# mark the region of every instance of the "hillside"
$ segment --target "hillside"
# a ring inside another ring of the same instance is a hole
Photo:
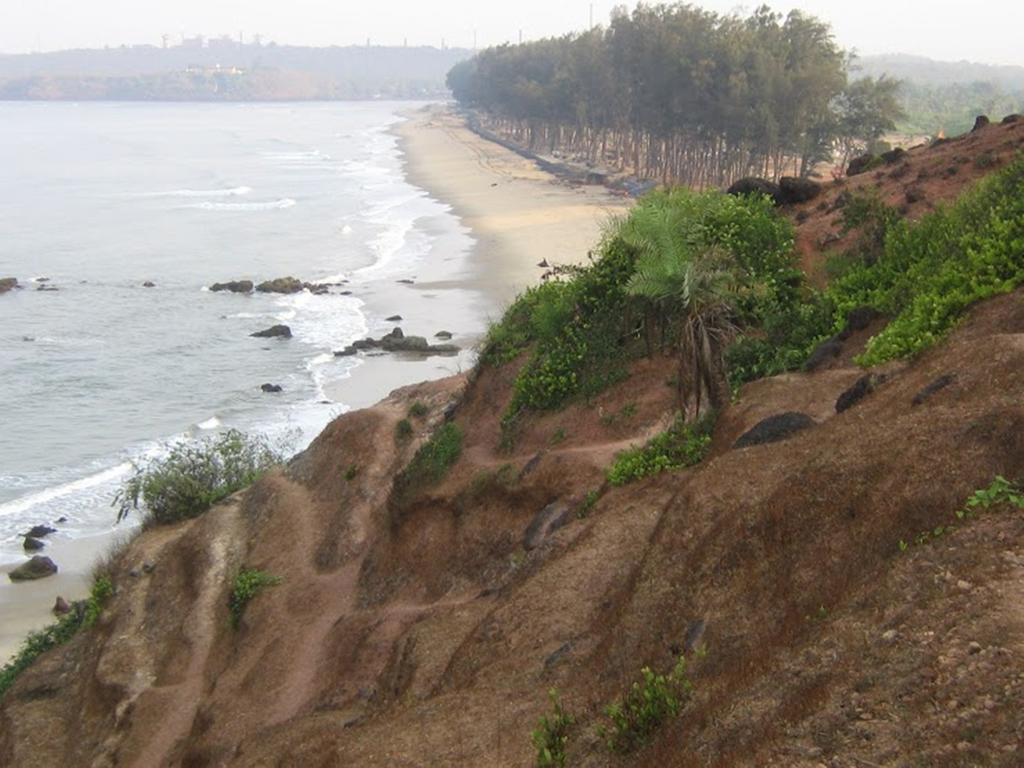
[[[925,86],[943,86],[981,82],[991,83],[1009,91],[1024,91],[1024,67],[1007,65],[1000,66],[961,61],[957,62],[939,61],[924,57],[905,54],[882,54],[857,57],[854,63],[857,73],[874,77],[887,76]]]
[[[886,322],[879,317],[846,330],[829,365],[748,382],[717,418],[707,456],[693,468],[661,473],[618,488],[605,480],[617,453],[664,430],[675,409],[677,359],[657,354],[629,361],[627,379],[519,420],[514,441],[500,441],[528,354],[488,360],[469,374],[398,390],[377,406],[340,417],[302,454],[195,520],[144,531],[111,567],[115,593],[93,627],[38,659],[0,700],[0,762],[5,765],[500,766],[535,764],[531,738],[555,688],[574,722],[567,726],[567,765],[778,766],[1017,766],[1024,733],[1024,513],[1002,502],[962,517],[966,500],[997,477],[1024,478],[1024,288],[976,304],[948,336],[915,357],[879,365],[859,401],[837,413],[837,400],[865,379],[851,359]],[[820,199],[791,209],[805,267],[822,271],[821,233],[837,223],[828,209],[845,189],[874,185],[893,202],[931,177],[931,163],[962,168],[934,185],[908,216],[956,196],[973,178],[1005,165],[1024,141],[1024,123],[1014,121],[933,149],[913,149],[900,175],[892,167],[829,186]],[[684,657],[694,693],[624,756],[606,748],[604,707],[624,696],[646,667],[665,675]],[[252,601],[235,630],[228,609],[232,578],[244,565],[281,578]],[[459,457],[435,483],[414,484],[422,447],[453,433],[462,435]],[[771,444],[737,447],[737,440],[770,416],[803,414],[805,428]],[[413,427],[411,440],[401,439],[403,418]]]

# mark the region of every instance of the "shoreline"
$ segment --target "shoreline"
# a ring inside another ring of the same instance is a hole
[[[379,281],[359,295],[376,319],[401,312],[404,331],[430,337],[439,330],[452,331],[463,350],[458,356],[415,359],[399,356],[365,357],[349,377],[326,387],[328,397],[355,410],[373,405],[401,386],[455,374],[473,364],[475,347],[490,320],[498,319],[510,301],[525,288],[538,283],[545,270],[536,264],[581,262],[599,238],[603,221],[629,204],[601,187],[571,187],[519,155],[479,137],[441,104],[402,113],[403,120],[389,128],[398,140],[402,169],[408,182],[442,204],[459,220],[463,235],[439,229],[429,256],[416,268],[422,273],[412,285]],[[55,621],[51,609],[58,594],[69,601],[87,597],[93,564],[131,530],[73,539],[52,535],[41,555],[52,557],[59,567],[58,574],[36,581],[0,587],[0,666],[18,650],[27,633]],[[368,330],[375,337],[396,324],[378,320]],[[473,241],[466,250],[463,233]]]

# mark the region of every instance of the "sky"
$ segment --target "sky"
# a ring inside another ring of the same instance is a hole
[[[592,9],[595,23],[605,22],[616,2],[577,0],[358,0],[103,0],[0,0],[0,53],[143,43],[160,44],[161,34],[169,34],[173,42],[183,35],[262,35],[263,40],[298,45],[343,45],[372,43],[383,45],[426,45],[460,47],[486,46],[519,39],[530,39],[586,29]],[[1020,44],[1024,18],[1024,0],[812,0],[799,3],[777,2],[770,5],[782,13],[797,7],[832,23],[839,44],[866,54],[901,52],[954,61],[961,60],[1024,66],[1024,45]],[[733,0],[694,0],[694,4],[720,12],[750,12],[758,3],[739,5]]]

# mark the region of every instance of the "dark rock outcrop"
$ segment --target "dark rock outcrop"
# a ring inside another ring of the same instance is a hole
[[[845,340],[850,337],[853,333],[865,330],[869,327],[871,323],[883,315],[871,306],[863,306],[851,310],[847,315],[846,322],[843,329],[837,337],[841,340]]]
[[[306,287],[303,282],[291,276],[288,276],[265,281],[257,285],[255,291],[263,293],[293,294],[300,292]]]
[[[977,115],[972,131],[975,132],[983,129],[990,125],[990,119],[985,115]]]
[[[12,277],[8,277],[6,278],[0,278],[0,295],[20,287],[16,278]]]
[[[955,374],[945,374],[933,380],[914,396],[912,400],[912,405],[917,406],[922,404],[938,392],[952,384],[955,380]]]
[[[261,385],[261,390],[265,393],[279,393],[283,391],[283,389],[280,385],[269,383],[265,383]]]
[[[840,413],[847,410],[870,394],[881,384],[885,381],[886,376],[870,373],[862,376],[838,397],[835,406],[836,413]]]
[[[815,199],[822,193],[823,188],[821,184],[810,179],[784,176],[779,181],[779,201],[784,205],[803,203]]]
[[[25,535],[26,537],[37,538],[41,538],[53,533],[57,532],[57,529],[44,525],[36,525],[29,530]]]
[[[360,351],[376,350],[382,350],[386,352],[407,352],[431,355],[436,354],[445,355],[456,354],[461,350],[458,346],[450,344],[431,345],[424,336],[406,336],[400,327],[397,327],[377,340],[370,338],[356,341],[344,349],[334,353],[335,357],[351,356]]]
[[[842,351],[842,346],[841,341],[838,336],[833,336],[819,344],[810,354],[803,367],[805,371],[812,372],[822,367],[838,357]]]
[[[855,176],[871,170],[882,162],[880,158],[873,154],[869,153],[852,159],[849,163],[847,169],[847,176]]]
[[[754,177],[747,177],[734,182],[727,190],[727,194],[740,196],[754,194],[761,194],[769,196],[777,204],[781,204],[781,190],[779,185],[765,179]]]
[[[1024,115],[1018,114],[1010,114],[1003,118],[1002,124],[1007,125],[1019,122],[1019,121],[1024,120]]]
[[[247,294],[253,292],[253,282],[249,280],[239,280],[212,284],[208,289],[213,292],[221,292],[225,291],[235,293],[243,293]]]
[[[880,159],[887,165],[892,165],[897,163],[904,159],[907,154],[905,149],[897,147],[880,155]]]
[[[286,325],[279,324],[263,330],[250,334],[251,337],[258,338],[292,338],[292,333],[290,327]]]
[[[570,506],[562,502],[556,501],[549,504],[536,514],[524,533],[523,542],[523,548],[527,551],[531,551],[540,545],[549,535],[569,522],[570,518]]]
[[[31,536],[25,536],[23,543],[23,549],[28,552],[35,552],[41,550],[45,547],[45,543],[39,539]]]
[[[41,579],[55,574],[58,570],[57,565],[49,558],[44,556],[34,555],[30,560],[18,567],[8,573],[8,576],[11,581],[24,581]]]
[[[777,442],[784,440],[796,433],[810,427],[815,426],[816,422],[808,415],[798,412],[787,412],[766,418],[742,435],[734,444],[734,448],[742,448]]]

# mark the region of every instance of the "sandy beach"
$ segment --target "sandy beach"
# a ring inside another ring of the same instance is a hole
[[[488,320],[496,319],[520,291],[539,282],[544,270],[537,263],[561,264],[583,262],[610,216],[625,209],[628,202],[601,187],[571,187],[537,168],[532,162],[471,132],[449,108],[436,105],[412,112],[396,129],[409,181],[451,208],[475,241],[469,253],[456,253],[456,246],[441,238],[413,284],[381,283],[353,288],[378,318],[400,313],[405,331],[430,337],[442,329],[452,332],[463,353],[453,357],[367,357],[351,378],[328,388],[327,395],[354,408],[368,407],[399,386],[460,372],[473,364],[475,347]],[[60,569],[57,575],[34,582],[0,585],[0,663],[14,654],[29,630],[40,628],[54,619],[50,611],[58,594],[69,601],[87,596],[92,563],[130,530],[76,541],[54,533],[41,554],[52,557]],[[394,325],[380,323],[370,331],[376,335]]]

